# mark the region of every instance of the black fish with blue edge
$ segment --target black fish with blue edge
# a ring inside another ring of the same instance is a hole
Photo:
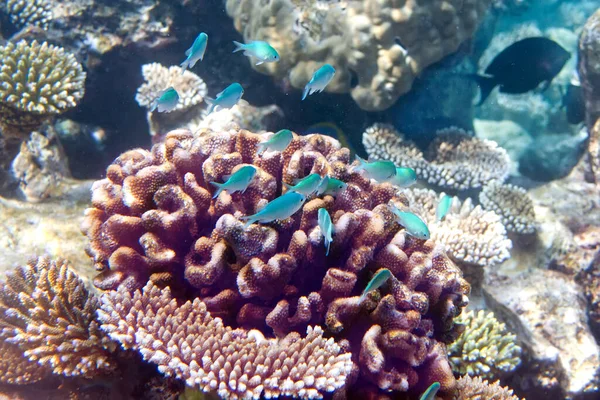
[[[478,104],[482,104],[496,86],[499,86],[500,92],[511,94],[523,94],[536,88],[544,81],[544,89],[548,87],[552,80],[561,71],[571,54],[557,43],[544,37],[530,37],[514,43],[499,53],[485,70],[484,75],[472,75],[480,87],[480,99]]]

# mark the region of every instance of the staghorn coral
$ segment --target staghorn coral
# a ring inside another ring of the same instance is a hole
[[[521,348],[515,344],[517,336],[505,330],[505,325],[496,319],[492,312],[487,313],[482,309],[476,314],[472,310],[457,317],[457,322],[466,325],[465,331],[448,347],[449,358],[455,372],[461,375],[467,375],[485,378],[497,378],[515,370],[521,362]]]
[[[52,4],[50,0],[6,0],[5,7],[11,21],[16,27],[21,28],[30,25],[38,26],[47,30],[53,16],[52,11]]]
[[[388,159],[401,166],[413,168],[417,174],[418,178],[426,181],[430,184],[443,188],[460,191],[482,187],[487,182],[492,179],[504,180],[508,175],[510,164],[510,160],[507,153],[493,141],[475,138],[459,130],[442,131],[436,137],[424,154],[412,142],[407,140],[390,125],[376,124],[366,130],[363,134],[363,144],[369,156],[375,159]]]
[[[537,226],[533,202],[524,189],[510,184],[504,184],[498,181],[491,181],[485,185],[479,195],[479,201],[486,210],[490,210],[501,216],[502,221],[507,231],[519,234],[532,234],[536,232]]]
[[[263,395],[267,397],[292,396],[303,398],[321,398],[324,392],[330,392],[344,385],[347,376],[352,370],[351,354],[342,352],[340,347],[331,339],[325,339],[321,328],[308,328],[306,337],[302,338],[296,333],[291,333],[280,339],[267,339],[257,330],[234,329],[224,326],[221,320],[211,316],[203,302],[196,298],[179,306],[168,288],[162,290],[150,282],[141,291],[137,290],[132,296],[125,288],[106,293],[102,299],[102,309],[98,315],[104,323],[102,327],[125,347],[138,350],[147,361],[158,364],[159,371],[183,380],[190,387],[198,387],[207,392],[216,391],[220,396],[230,399],[256,399]]]
[[[491,211],[484,210],[479,206],[473,206],[470,197],[462,203],[455,197],[448,213],[443,221],[437,221],[436,214],[436,208],[443,195],[427,189],[411,189],[404,192],[413,210],[421,216],[428,225],[433,240],[444,245],[447,253],[454,261],[461,265],[467,264],[484,267],[491,267],[509,258],[512,242],[507,238],[506,231],[498,215]]]
[[[0,384],[26,384],[35,382],[43,379],[50,374],[50,369],[39,365],[34,361],[31,361],[24,356],[22,351],[18,347],[3,340],[0,344],[0,354],[3,354],[0,358]]]
[[[113,367],[108,350],[112,345],[101,332],[98,324],[94,319],[98,301],[87,289],[84,283],[69,267],[65,261],[54,262],[46,258],[38,258],[19,268],[13,273],[8,274],[6,282],[0,283],[0,338],[9,346],[14,346],[14,351],[19,351],[30,361],[38,364],[41,370],[47,369],[55,374],[67,376],[86,376],[109,370]]]
[[[236,29],[243,34],[245,40],[265,40],[275,47],[281,56],[279,62],[260,66],[259,71],[281,78],[289,76],[292,85],[297,88],[303,87],[317,68],[327,62],[337,69],[336,76],[327,89],[337,93],[349,93],[361,108],[368,111],[381,111],[395,103],[399,96],[409,91],[413,81],[423,69],[458,49],[459,45],[471,36],[489,5],[490,0],[466,0],[459,3],[450,1],[423,2],[383,2],[376,0],[337,2],[283,0],[271,0],[259,2],[252,0],[227,0],[226,5],[227,13],[233,18]]]
[[[467,375],[458,379],[458,394],[453,400],[522,400],[513,394],[512,389],[506,387],[500,386],[499,382],[488,383],[488,381],[484,380],[480,377],[472,377]]]
[[[90,240],[89,252],[101,272],[94,281],[97,286],[107,290],[121,287],[135,291],[151,281],[160,286],[168,285],[178,299],[201,299],[213,316],[220,318],[229,326],[260,330],[266,337],[275,336],[282,338],[291,332],[304,333],[308,326],[320,327],[353,355],[355,380],[369,382],[384,391],[398,390],[418,393],[434,381],[440,381],[444,393],[453,392],[454,380],[441,341],[451,340],[455,334],[452,319],[466,303],[469,286],[458,269],[432,241],[420,241],[410,236],[396,223],[387,201],[405,202],[392,185],[373,183],[349,166],[350,153],[333,138],[321,135],[296,136],[284,153],[268,151],[258,157],[255,150],[264,136],[241,130],[218,132],[203,130],[195,134],[181,129],[170,133],[150,151],[139,149],[123,153],[107,170],[107,178],[96,182],[92,190],[92,208],[87,210],[83,229]],[[335,198],[328,196],[310,199],[294,217],[264,225],[252,224],[246,230],[239,217],[253,213],[261,206],[281,194],[282,182],[290,183],[313,172],[332,175],[348,183],[348,187]],[[219,181],[248,162],[258,167],[256,177],[245,193],[222,193],[213,200],[211,181]],[[332,216],[336,233],[328,258],[317,222],[317,211],[325,206]],[[383,266],[391,270],[395,277],[361,303],[359,296],[373,274]]]
[[[0,78],[3,83],[0,87],[0,123],[5,135],[9,134],[24,135],[39,127],[44,120],[53,115],[59,114],[70,108],[74,108],[84,95],[84,83],[86,75],[82,68],[73,55],[68,53],[62,48],[44,42],[40,44],[35,41],[29,43],[23,40],[16,44],[9,42],[5,45],[0,47],[0,61],[2,65],[0,71]]]

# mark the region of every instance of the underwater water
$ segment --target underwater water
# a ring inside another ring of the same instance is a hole
[[[228,399],[435,400],[600,400],[600,4],[594,0],[1,0],[0,17],[0,399],[131,399],[174,400]]]

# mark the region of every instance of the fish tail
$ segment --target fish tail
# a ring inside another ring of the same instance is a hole
[[[214,102],[215,99],[209,98],[204,99],[209,106],[208,110],[207,115],[211,114],[214,110],[216,106],[216,105]]]
[[[356,160],[360,161],[359,162],[359,165],[355,167],[354,166],[354,171],[359,171],[363,169],[367,162],[362,158],[360,156],[356,155]]]
[[[245,44],[235,41],[233,41],[233,42],[236,47],[233,52],[234,53],[240,51],[244,51],[245,49]]]
[[[267,147],[265,143],[259,143],[257,149],[257,155],[261,155],[266,149]]]
[[[241,220],[246,222],[244,226],[244,229],[246,229],[255,222],[258,221],[256,220],[258,219],[253,216],[244,216],[246,217],[242,217]]]
[[[498,83],[495,78],[491,77],[487,77],[475,74],[472,74],[468,76],[475,80],[475,82],[479,85],[480,91],[480,98],[477,105],[481,105],[487,98],[491,94],[492,90],[496,87]]]
[[[217,197],[218,197],[219,194],[224,190],[223,185],[223,184],[215,182],[210,182],[210,184],[211,184],[217,188],[217,189],[214,195],[213,194],[213,199]]]
[[[191,59],[187,58],[180,64],[180,66],[182,70],[181,75],[183,75],[186,70],[190,67],[190,60]]]
[[[306,98],[310,91],[310,84],[307,84],[304,89],[303,91],[302,100],[304,100]]]
[[[325,238],[326,252],[326,256],[328,256],[330,250],[331,240],[329,238]]]

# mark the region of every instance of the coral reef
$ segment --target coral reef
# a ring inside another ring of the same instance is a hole
[[[16,44],[9,42],[0,47],[0,61],[2,65],[0,71],[0,78],[3,83],[0,87],[0,122],[5,136],[12,135],[22,136],[39,127],[43,121],[49,117],[63,112],[76,106],[84,94],[84,84],[86,75],[81,65],[72,54],[67,53],[64,49],[44,42],[40,44],[35,41],[29,43],[23,40]]]
[[[579,42],[579,56],[578,71],[586,103],[586,125],[590,131],[593,126],[600,117],[600,10],[597,10],[588,20],[583,29]]]
[[[282,338],[292,332],[304,333],[308,326],[320,327],[334,338],[346,352],[351,352],[354,364],[352,377],[371,390],[420,392],[434,381],[440,381],[443,393],[452,393],[455,384],[442,342],[456,337],[452,319],[466,303],[470,285],[462,279],[460,271],[434,242],[415,239],[396,223],[387,203],[391,201],[407,204],[391,185],[372,183],[349,165],[349,151],[332,138],[320,135],[297,136],[283,153],[269,151],[260,156],[256,154],[258,144],[266,137],[241,130],[217,132],[205,130],[196,133],[181,130],[170,133],[150,151],[138,149],[123,153],[107,170],[107,177],[93,185],[92,208],[87,210],[83,229],[90,240],[89,252],[100,271],[94,283],[104,289],[136,290],[150,281],[161,287],[168,285],[176,298],[201,300],[213,316],[221,318],[227,326],[261,330],[266,337],[276,336]],[[296,216],[264,225],[253,224],[245,229],[239,217],[251,214],[281,193],[282,181],[288,183],[314,172],[334,176],[348,183],[348,187],[335,198],[329,195],[309,200]],[[229,194],[225,191],[213,200],[211,181],[219,182],[241,165],[252,163],[258,170],[254,181],[244,193]],[[317,225],[317,210],[326,207],[332,216],[336,233],[329,257],[325,256],[322,236]],[[387,284],[361,302],[359,296],[371,277],[384,264],[394,275]]]
[[[47,29],[53,17],[52,10],[52,3],[48,0],[6,0],[6,12],[9,14],[11,22],[20,28],[30,25],[38,26],[44,29]]]
[[[516,396],[514,395],[512,390],[506,387],[502,387],[498,382],[491,383],[479,377],[472,377],[467,375],[458,379],[458,395],[453,399],[456,400],[521,400]]]
[[[532,234],[536,232],[537,225],[533,203],[525,189],[509,184],[505,184],[494,180],[485,185],[479,195],[479,201],[485,209],[490,210],[501,216],[501,219],[507,231],[519,234]]]
[[[425,180],[430,184],[441,188],[461,191],[481,187],[487,182],[493,179],[503,180],[507,177],[510,166],[510,160],[505,150],[498,146],[495,142],[470,136],[462,131],[454,129],[440,133],[429,146],[425,154],[418,149],[415,144],[407,140],[390,125],[374,124],[363,133],[363,143],[369,156],[375,159],[385,159],[390,160],[400,166],[414,168],[419,179]]]
[[[146,360],[158,364],[159,370],[168,376],[174,376],[185,381],[188,387],[198,387],[207,392],[217,391],[220,396],[230,399],[244,399],[266,397],[292,396],[304,398],[320,398],[323,392],[330,392],[343,386],[352,368],[351,354],[342,352],[340,346],[334,343],[333,339],[325,339],[321,328],[308,328],[307,336],[301,339],[298,333],[291,333],[280,339],[267,339],[257,330],[234,329],[224,326],[220,318],[213,318],[199,299],[179,305],[172,297],[168,288],[162,290],[149,282],[142,291],[138,290],[132,295],[124,288],[106,293],[102,299],[102,310],[99,314],[104,329],[125,348],[137,349]]]
[[[403,94],[410,90],[413,80],[425,68],[458,49],[459,45],[473,34],[489,4],[490,0],[466,0],[459,4],[448,1],[422,3],[412,2],[399,3],[368,0],[346,2],[345,7],[335,3],[307,1],[299,2],[288,0],[271,0],[266,3],[249,0],[229,0],[226,4],[228,14],[233,18],[236,29],[244,35],[245,40],[266,40],[280,52],[280,62],[260,66],[260,71],[282,78],[288,75],[293,87],[301,88],[308,82],[313,72],[324,62],[336,67],[337,73],[327,90],[340,93],[349,93],[363,110],[378,111],[388,108]]]
[[[468,375],[483,378],[493,378],[497,379],[515,370],[521,362],[521,349],[516,343],[516,336],[506,331],[505,325],[496,319],[493,313],[481,310],[476,313],[472,310],[461,315],[454,321],[465,325],[465,331],[448,348],[450,361],[454,371],[460,375]]]
[[[55,262],[47,258],[37,258],[7,276],[6,282],[0,284],[0,338],[4,341],[11,355],[20,353],[30,361],[37,363],[41,373],[46,370],[58,375],[71,376],[91,376],[113,368],[109,351],[114,346],[99,329],[99,325],[94,320],[97,307],[97,298],[87,290],[83,281],[63,261]],[[35,373],[30,376],[22,375],[23,379],[33,380],[37,377]],[[25,365],[25,372],[29,371]]]

